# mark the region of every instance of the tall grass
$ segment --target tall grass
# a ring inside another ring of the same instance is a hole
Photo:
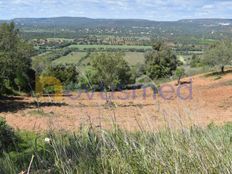
[[[19,152],[12,152],[3,154],[0,160],[0,174],[18,173],[21,171],[27,171],[28,166],[32,155],[35,155],[30,172],[31,173],[63,173],[67,174],[78,173],[131,173],[153,173],[186,173],[190,174],[203,173],[226,173],[230,174],[232,171],[232,124],[227,124],[221,128],[212,124],[205,129],[194,127],[189,129],[177,130],[173,131],[168,129],[158,132],[137,132],[133,133],[122,130],[116,127],[110,131],[88,128],[82,128],[78,133],[50,133],[47,135],[50,139],[49,143],[44,143],[44,136],[30,138],[24,147],[23,153],[19,155]],[[24,135],[24,141],[28,140]]]

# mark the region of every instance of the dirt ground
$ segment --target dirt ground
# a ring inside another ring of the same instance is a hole
[[[17,129],[24,130],[43,131],[52,129],[57,130],[77,131],[81,126],[88,125],[95,127],[106,128],[110,128],[115,124],[119,125],[120,127],[131,131],[136,130],[140,130],[154,131],[162,128],[166,126],[173,128],[182,127],[186,127],[194,124],[200,126],[206,126],[211,123],[222,124],[226,122],[232,122],[232,74],[231,72],[218,79],[214,76],[199,75],[191,78],[183,79],[183,82],[190,82],[192,79],[192,98],[190,89],[191,84],[187,83],[180,87],[176,86],[174,82],[163,85],[160,89],[160,93],[155,95],[151,89],[146,88],[146,97],[143,89],[126,91],[111,93],[112,101],[107,104],[103,93],[89,93],[89,97],[85,92],[81,94],[77,92],[71,95],[57,99],[53,97],[43,97],[37,98],[27,97],[7,98],[1,99],[0,108],[0,116],[5,118],[10,125]]]

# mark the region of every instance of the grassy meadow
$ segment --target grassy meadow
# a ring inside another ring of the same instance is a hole
[[[62,56],[56,59],[51,62],[53,64],[79,64],[79,66],[84,66],[88,64],[90,61],[91,55],[90,53],[87,57],[87,52],[78,52],[74,51],[65,56]],[[131,66],[138,64],[144,64],[145,60],[144,53],[140,52],[125,52],[125,54],[124,58],[128,63]],[[48,51],[48,52],[40,54],[41,55],[36,56],[33,58],[33,62],[38,65],[38,61],[47,60],[54,54],[52,53]]]
[[[66,56],[63,56],[53,61],[54,64],[77,64],[81,59],[82,58],[85,56],[86,56],[87,53],[85,52],[72,52]]]
[[[124,59],[130,64],[128,65],[135,65],[139,63],[140,64],[144,64],[145,60],[144,53],[136,52],[126,52],[125,55]]]
[[[115,128],[111,130],[94,129],[85,127],[81,128],[79,132],[72,133],[58,132],[57,133],[51,132],[40,134],[19,131],[16,135],[15,145],[15,149],[1,155],[0,162],[0,174],[13,174],[22,172],[35,173],[100,173],[126,173],[130,174],[151,173],[185,173],[194,174],[199,173],[206,174],[210,173],[214,174],[221,173],[230,174],[232,170],[232,124],[229,123],[222,127],[216,126],[212,124],[205,129],[197,127],[188,128],[183,128],[180,130],[173,130],[166,128],[159,132],[148,132],[142,131],[131,133],[121,130],[115,124]]]

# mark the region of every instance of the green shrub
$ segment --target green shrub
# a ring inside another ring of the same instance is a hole
[[[219,41],[211,45],[209,49],[207,50],[206,51],[203,56],[203,63],[210,66],[215,67],[220,67],[221,69],[221,73],[224,73],[226,64],[227,65],[231,65],[232,63],[232,45],[231,40],[221,40],[223,41]]]
[[[143,64],[137,63],[137,64],[131,67],[131,80],[132,82],[136,82],[136,79],[144,75],[145,73],[145,65]]]
[[[177,83],[179,86],[181,83],[181,79],[185,74],[185,69],[182,67],[178,67],[175,72],[175,74],[178,80]]]
[[[53,65],[49,66],[49,67],[46,73],[44,73],[48,76],[49,76],[53,77],[57,79],[65,86],[66,86],[72,83],[76,83],[78,82],[79,72],[76,65],[70,65],[72,64],[66,65],[61,64],[57,65]]]
[[[95,71],[92,67],[88,67],[86,68],[84,73],[80,75],[79,81],[78,85],[80,89],[88,89],[92,90],[96,88],[96,86],[94,85],[98,84],[97,78],[97,74],[96,69]]]
[[[191,62],[190,60],[190,65],[193,69],[195,67],[199,67],[203,66],[203,64],[200,58],[201,57],[194,54],[192,57]]]
[[[97,53],[92,55],[90,64],[91,64],[90,68],[86,70],[83,77],[82,78],[81,83],[87,84],[89,87],[89,83],[92,86],[102,87],[106,90],[111,90],[114,88],[126,86],[126,85],[131,83],[131,73],[130,68],[128,64],[124,59],[123,56],[125,56],[121,53],[116,52],[116,53],[111,52],[103,53]]]
[[[14,149],[16,144],[18,140],[17,136],[15,134],[14,130],[6,124],[6,121],[2,118],[0,116],[0,153],[2,153],[4,151],[8,151]]]
[[[172,52],[172,50],[167,47],[163,42],[158,42],[153,46],[153,50],[149,52],[145,55],[146,73],[151,79],[157,79],[171,76],[174,70],[176,70],[176,69],[179,64],[179,62],[176,55]]]

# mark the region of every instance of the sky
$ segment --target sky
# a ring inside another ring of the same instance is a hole
[[[25,17],[37,17],[35,18],[44,17],[51,17],[68,16],[79,17],[102,18],[135,19],[145,19],[161,21],[172,21],[182,19],[205,18],[232,18],[232,0],[0,0],[0,19],[9,19]]]

